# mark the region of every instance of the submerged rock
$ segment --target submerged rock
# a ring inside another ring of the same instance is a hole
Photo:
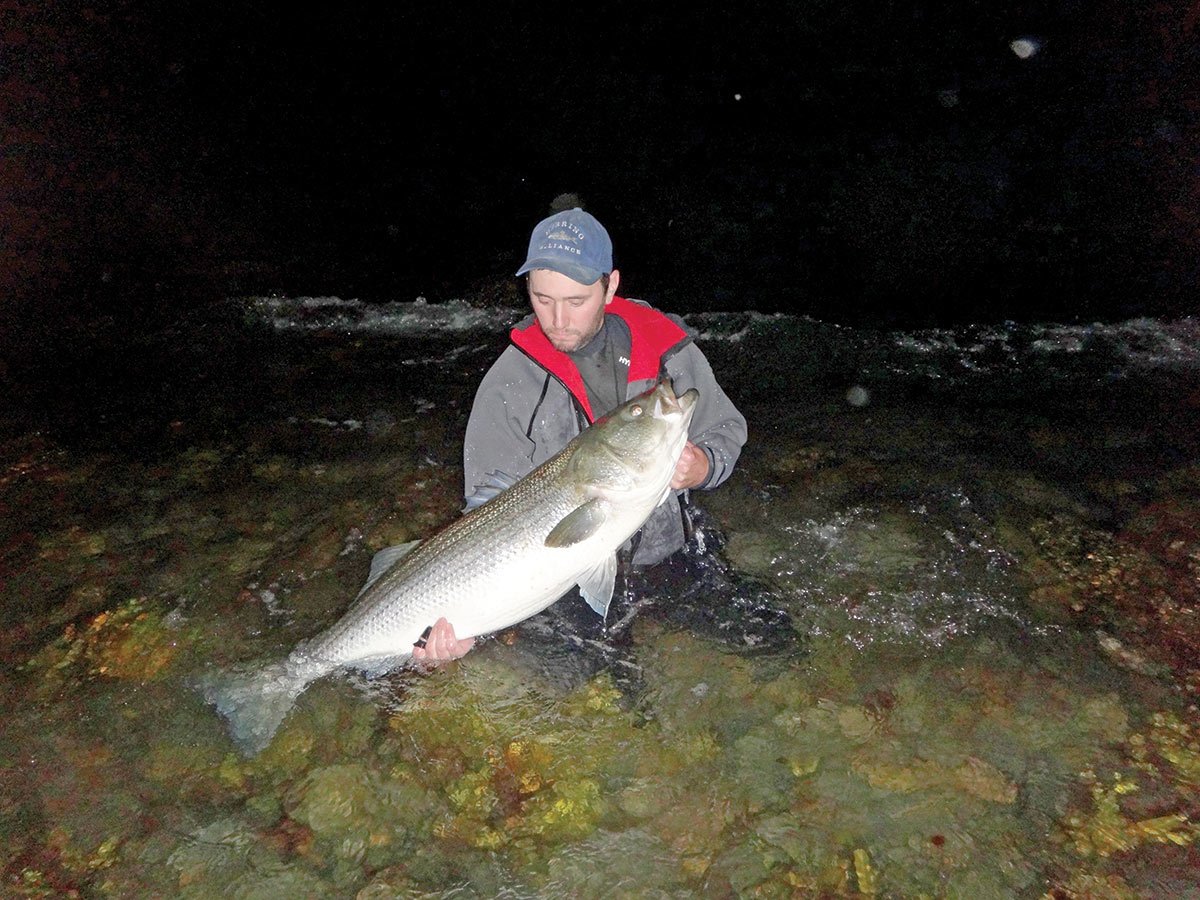
[[[1097,633],[1098,646],[1116,665],[1152,678],[1172,674],[1192,693],[1200,693],[1200,558],[1200,532],[1191,506],[1176,499],[1146,504],[1116,535],[1062,516],[1037,521],[1030,530],[1037,555],[1025,558],[1026,570],[1035,586],[1030,594],[1035,601],[1056,607],[1093,626],[1102,626]]]
[[[26,671],[40,672],[43,677],[38,689],[43,693],[60,689],[66,685],[97,677],[134,681],[147,681],[163,677],[176,658],[181,646],[191,638],[188,634],[167,626],[162,611],[144,598],[134,598],[113,609],[94,616],[81,626],[69,625],[60,638],[42,650],[25,665]]]
[[[865,778],[874,787],[894,793],[907,793],[920,790],[937,789],[957,790],[994,803],[1013,804],[1017,797],[1017,787],[995,767],[975,757],[969,757],[957,766],[947,767],[931,760],[916,759],[900,766],[890,762],[872,762],[868,756],[860,756],[851,762],[852,769]]]
[[[292,818],[308,827],[333,855],[359,863],[369,862],[374,866],[393,864],[401,858],[409,835],[424,829],[429,807],[424,790],[416,785],[387,778],[361,764],[339,764],[314,770],[290,791],[286,806]]]

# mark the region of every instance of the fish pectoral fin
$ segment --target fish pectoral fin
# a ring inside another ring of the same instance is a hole
[[[517,479],[498,470],[489,473],[486,482],[475,486],[472,494],[466,498],[462,512],[465,513],[477,508],[500,494],[517,483]]]
[[[569,547],[581,542],[594,535],[607,522],[607,504],[599,498],[593,498],[564,517],[550,532],[544,540],[545,547],[560,548]]]
[[[421,542],[418,540],[382,549],[375,554],[372,560],[367,580],[360,590],[360,594],[367,590],[382,574],[410,553]]]
[[[578,582],[581,594],[591,609],[604,618],[613,596],[617,566],[617,557],[615,553],[610,555],[590,570],[582,575]]]

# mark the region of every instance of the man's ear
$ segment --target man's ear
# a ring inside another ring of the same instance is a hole
[[[609,279],[608,289],[605,301],[605,305],[610,304],[615,295],[620,281],[620,275],[619,270],[614,269],[610,272]]]

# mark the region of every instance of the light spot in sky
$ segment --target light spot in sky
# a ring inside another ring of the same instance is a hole
[[[1039,41],[1030,37],[1023,37],[1012,41],[1009,46],[1012,51],[1021,59],[1028,59],[1040,51],[1041,45]]]

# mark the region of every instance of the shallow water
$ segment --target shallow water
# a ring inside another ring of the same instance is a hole
[[[609,637],[619,649],[565,674],[540,658],[545,639],[510,631],[439,671],[329,677],[309,689],[267,752],[243,759],[193,687],[209,673],[274,658],[334,620],[357,591],[375,549],[421,536],[459,514],[458,446],[475,384],[500,347],[512,310],[272,300],[241,304],[148,342],[125,374],[93,379],[57,423],[7,439],[0,457],[3,696],[0,814],[6,892],[19,896],[601,896],[1162,897],[1200,894],[1194,821],[1200,810],[1197,626],[1200,355],[1193,321],[1081,328],[1009,325],[944,332],[868,332],[786,317],[711,314],[690,318],[722,381],[749,417],[753,438],[732,481],[698,499],[729,567],[767,586],[796,633],[764,650],[729,630],[693,627],[654,597]]]

